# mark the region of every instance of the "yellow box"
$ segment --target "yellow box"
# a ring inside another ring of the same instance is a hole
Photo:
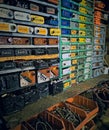
[[[0,31],[11,32],[16,32],[16,25],[11,23],[0,22]]]
[[[76,38],[70,38],[70,42],[77,42],[79,40]]]
[[[84,31],[79,31],[79,35],[81,36],[85,36],[86,34],[86,32]]]
[[[71,34],[74,35],[78,34],[77,33],[77,30],[71,30]]]
[[[79,7],[79,12],[86,14],[87,14],[87,9],[83,8],[84,7]]]
[[[79,42],[81,43],[85,43],[86,41],[86,39],[84,38],[79,38]]]
[[[83,0],[79,3],[85,6],[87,5],[87,2],[84,0],[83,2]]]
[[[67,83],[64,83],[63,87],[64,85],[64,88],[66,88],[70,86],[70,82],[65,82]]]
[[[76,79],[72,79],[74,80],[71,80],[71,84],[72,84],[76,83]]]
[[[38,24],[44,24],[44,17],[36,15],[31,15],[31,22]]]
[[[76,66],[71,66],[70,69],[72,71],[76,70]]]
[[[71,46],[71,50],[75,50],[77,48],[74,44],[74,46]]]
[[[79,16],[79,20],[84,21],[86,21],[87,18],[84,16]]]
[[[32,34],[33,32],[33,28],[31,27],[19,25],[17,27],[17,31],[20,33]]]
[[[76,55],[76,53],[71,53],[71,57],[75,57]]]
[[[35,27],[35,34],[42,35],[47,35],[48,33],[48,32],[47,28]]]
[[[86,28],[86,24],[81,24],[80,22],[79,27],[80,28]]]
[[[53,36],[59,36],[61,34],[61,30],[58,28],[50,28],[50,35]]]
[[[77,64],[77,60],[72,60],[72,64]]]
[[[71,73],[73,74],[70,74],[70,78],[75,78],[75,73]]]
[[[81,3],[80,1],[80,4],[86,6],[87,4],[87,2],[86,1],[82,1]]]

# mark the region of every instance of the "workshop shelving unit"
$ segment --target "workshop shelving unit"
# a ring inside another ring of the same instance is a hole
[[[92,59],[93,43],[93,16],[94,6],[94,2],[90,0],[89,2],[89,0],[85,1],[87,0],[82,0],[82,2],[80,2],[79,10],[81,14],[79,16],[79,22],[80,20],[79,27],[80,31],[79,32],[79,52],[80,52],[78,56],[79,57],[78,60],[78,82],[84,81],[91,78],[92,76]]]
[[[89,0],[82,0],[82,2],[78,2],[78,3],[72,0],[66,0],[68,1],[62,0],[60,2],[60,20],[61,18],[60,26],[61,30],[60,43],[60,77],[63,77],[64,85],[64,89],[65,89],[76,83],[78,83],[85,80],[90,79],[92,75],[92,61],[93,41],[93,1]]]
[[[103,2],[95,1],[94,14],[94,38],[93,53],[93,58],[92,67],[93,77],[96,77],[104,73],[104,57],[106,49],[105,46],[106,30],[106,21],[108,20],[108,16],[106,11],[104,11],[104,8],[105,6]]]
[[[39,91],[40,94],[41,90],[41,85],[43,89],[44,84],[42,83],[45,83],[45,87],[48,87],[48,82],[58,77],[59,77],[58,70],[59,62],[58,57],[59,59],[59,40],[60,30],[58,26],[58,1],[53,2],[53,3],[48,1],[50,0],[45,1],[35,0],[30,0],[26,1],[22,1],[21,4],[18,0],[16,4],[16,2],[6,1],[4,4],[4,1],[1,1],[0,6],[0,61],[0,94],[2,99],[6,99],[4,102],[7,100],[7,95],[13,95],[17,97],[17,93],[18,89],[23,91],[27,88],[31,88],[34,86],[35,91]],[[10,76],[14,75],[18,75],[12,78],[14,79],[7,80],[7,78],[10,74]],[[15,84],[18,83],[15,87],[11,88],[11,84]],[[42,64],[42,69],[40,66],[40,60],[43,61]],[[10,82],[9,87],[8,89],[6,83]],[[11,107],[11,110],[8,112],[16,111],[16,107],[13,111]],[[21,63],[19,66],[16,64],[20,62]],[[31,78],[35,77],[33,82]],[[25,100],[26,97],[23,97],[22,100]],[[54,60],[52,64],[50,60]],[[23,62],[24,62],[25,66],[22,66]],[[52,74],[52,70],[56,72]],[[27,93],[31,93],[30,89]],[[49,73],[47,78],[46,73]],[[47,93],[49,89],[50,88],[47,88]],[[15,81],[14,78],[18,78]],[[20,90],[20,94],[23,94],[22,93]],[[44,70],[45,76],[43,73]],[[39,98],[41,97],[36,97]]]
[[[106,33],[105,35],[106,30],[106,26],[104,25],[94,25],[95,34],[94,32],[95,36],[94,34],[94,41],[93,52],[94,50],[93,55],[93,61],[92,65],[93,73],[93,77],[96,77],[104,73],[104,61],[105,49],[106,51],[105,46],[105,41]]]

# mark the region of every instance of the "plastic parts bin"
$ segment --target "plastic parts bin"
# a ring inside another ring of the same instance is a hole
[[[92,100],[80,95],[78,95],[67,99],[66,102],[71,104],[75,106],[80,108],[80,109],[84,110],[87,116],[87,118],[90,118],[97,114],[98,110],[98,106],[96,102],[94,101],[92,101]]]
[[[57,118],[62,120],[64,122],[66,129],[67,130],[80,130],[86,123],[86,119],[85,121],[86,117],[86,114],[83,110],[79,108],[69,104],[70,103],[59,102],[61,103],[58,103],[48,108],[47,110],[53,114],[55,118],[56,116]],[[56,108],[64,108],[68,109],[72,112],[80,116],[81,120],[79,125],[76,124],[76,125],[72,122],[67,120],[67,119],[64,118],[59,116],[58,115],[53,113],[54,110],[55,112]]]

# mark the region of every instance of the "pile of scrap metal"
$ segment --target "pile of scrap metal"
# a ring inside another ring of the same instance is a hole
[[[97,102],[98,105],[100,109],[99,110],[99,116],[101,116],[109,106],[109,79],[104,79],[106,80],[103,80],[97,83],[97,85],[93,88],[92,88],[87,91],[86,91],[83,93],[81,94]]]

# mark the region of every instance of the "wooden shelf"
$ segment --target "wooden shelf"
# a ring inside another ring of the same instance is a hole
[[[20,59],[25,60],[34,60],[43,59],[47,59],[58,58],[58,54],[53,54],[49,55],[37,55],[23,56],[19,56],[5,57],[0,57],[0,62],[14,60],[22,60]]]

